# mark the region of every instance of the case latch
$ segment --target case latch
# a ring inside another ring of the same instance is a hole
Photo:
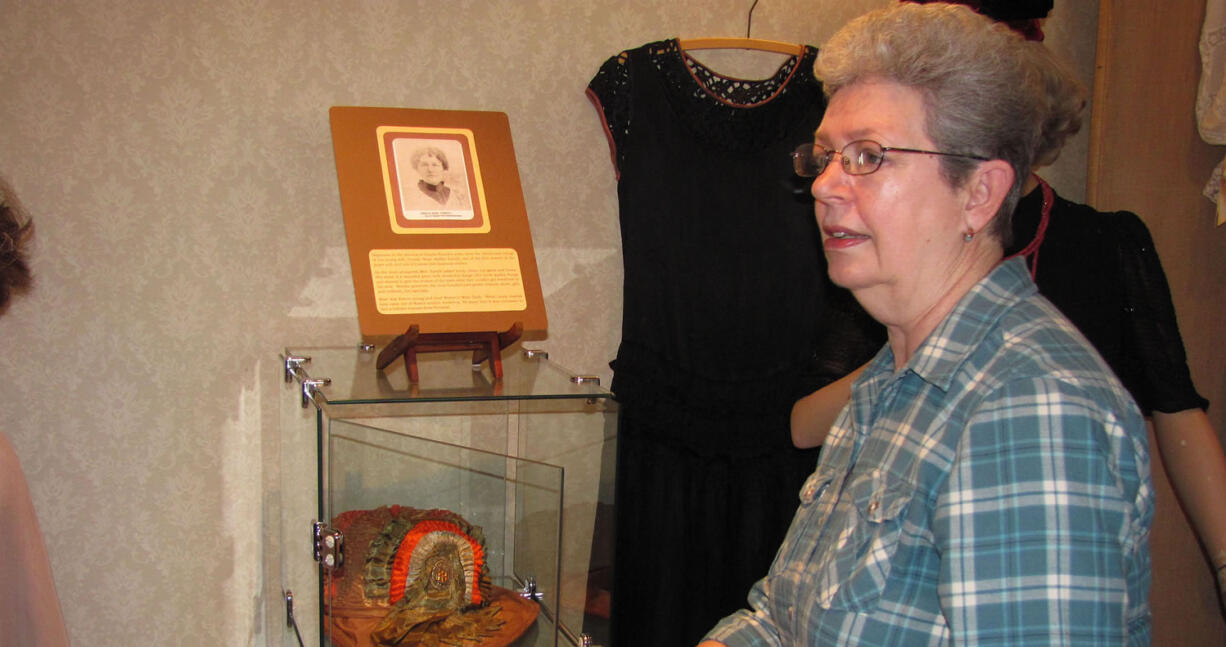
[[[333,529],[321,522],[314,521],[313,528],[314,559],[320,563],[325,570],[332,570],[338,568],[344,563],[343,553],[344,535],[339,530]]]
[[[286,383],[291,383],[296,375],[300,375],[305,377],[303,366],[311,361],[310,356],[296,356],[287,353],[284,359],[284,378]]]
[[[316,397],[322,397],[321,388],[330,384],[332,379],[325,377],[323,378],[310,378],[301,380],[301,406],[306,409],[309,403],[314,402]]]
[[[537,587],[537,583],[534,576],[528,575],[523,581],[519,595],[524,598],[530,600],[540,603],[543,598],[543,592],[539,591]]]

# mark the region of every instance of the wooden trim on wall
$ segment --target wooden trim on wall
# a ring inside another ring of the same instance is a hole
[[[1226,292],[1226,227],[1215,227],[1215,205],[1200,194],[1214,167],[1226,152],[1226,148],[1211,146],[1199,137],[1194,108],[1200,77],[1198,43],[1204,16],[1205,0],[1100,0],[1086,202],[1103,211],[1126,210],[1136,212],[1148,226],[1165,271],[1192,375],[1199,392],[1215,404],[1207,411],[1220,439],[1226,440],[1226,344],[1222,344],[1222,321],[1226,321],[1226,308],[1220,295]],[[1226,645],[1226,628],[1218,606],[1212,574],[1169,482],[1161,456],[1151,437],[1152,471],[1157,502],[1150,544],[1153,568],[1151,598],[1154,645]]]
[[[1087,166],[1087,176],[1086,197],[1088,204],[1098,204],[1099,177],[1102,170],[1101,160],[1104,154],[1104,124],[1106,120],[1100,117],[1110,83],[1112,68],[1110,55],[1113,11],[1111,0],[1100,0],[1099,5],[1096,47],[1095,70],[1092,92],[1092,113],[1090,125],[1090,136]]]

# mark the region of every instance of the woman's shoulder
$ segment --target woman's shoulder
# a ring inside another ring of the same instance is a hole
[[[1097,352],[1078,327],[1048,298],[1037,293],[1016,302],[1000,319],[992,336],[999,348],[990,350],[1002,358],[1009,358],[1007,371],[1018,377],[1040,377],[1054,372],[1066,375],[1085,373],[1093,374],[1106,369]]]
[[[18,456],[7,435],[0,431],[0,511],[4,511],[6,518],[12,510],[21,496],[27,496],[23,473]]]
[[[1087,233],[1100,236],[1104,241],[1131,244],[1148,243],[1152,240],[1147,226],[1137,214],[1128,210],[1112,211],[1100,211],[1089,205],[1071,201],[1058,195],[1054,197],[1051,222],[1051,233]]]
[[[1080,300],[1100,301],[1109,295],[1119,293],[1122,276],[1135,273],[1135,268],[1153,266],[1156,261],[1156,253],[1148,227],[1138,215],[1130,211],[1100,211],[1088,205],[1057,197],[1054,201],[1048,228],[1037,254],[1037,281],[1042,292],[1063,308],[1067,306],[1067,296],[1074,295]],[[1086,291],[1102,291],[1096,295]]]

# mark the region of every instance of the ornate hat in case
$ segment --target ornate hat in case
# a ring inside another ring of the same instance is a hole
[[[340,513],[332,521],[332,527],[344,534],[346,559],[331,575],[327,589],[325,630],[331,642],[339,647],[370,647],[392,645],[499,647],[510,644],[534,622],[539,610],[536,604],[511,591],[491,584],[485,557],[485,542],[481,529],[447,510],[424,510],[396,505]]]

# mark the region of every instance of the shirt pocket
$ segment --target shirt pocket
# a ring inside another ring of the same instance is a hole
[[[875,610],[885,588],[899,544],[905,513],[915,495],[915,488],[910,483],[875,472],[853,476],[839,496],[828,522],[828,527],[809,567],[816,583],[814,593],[817,605],[826,608],[858,612]]]

